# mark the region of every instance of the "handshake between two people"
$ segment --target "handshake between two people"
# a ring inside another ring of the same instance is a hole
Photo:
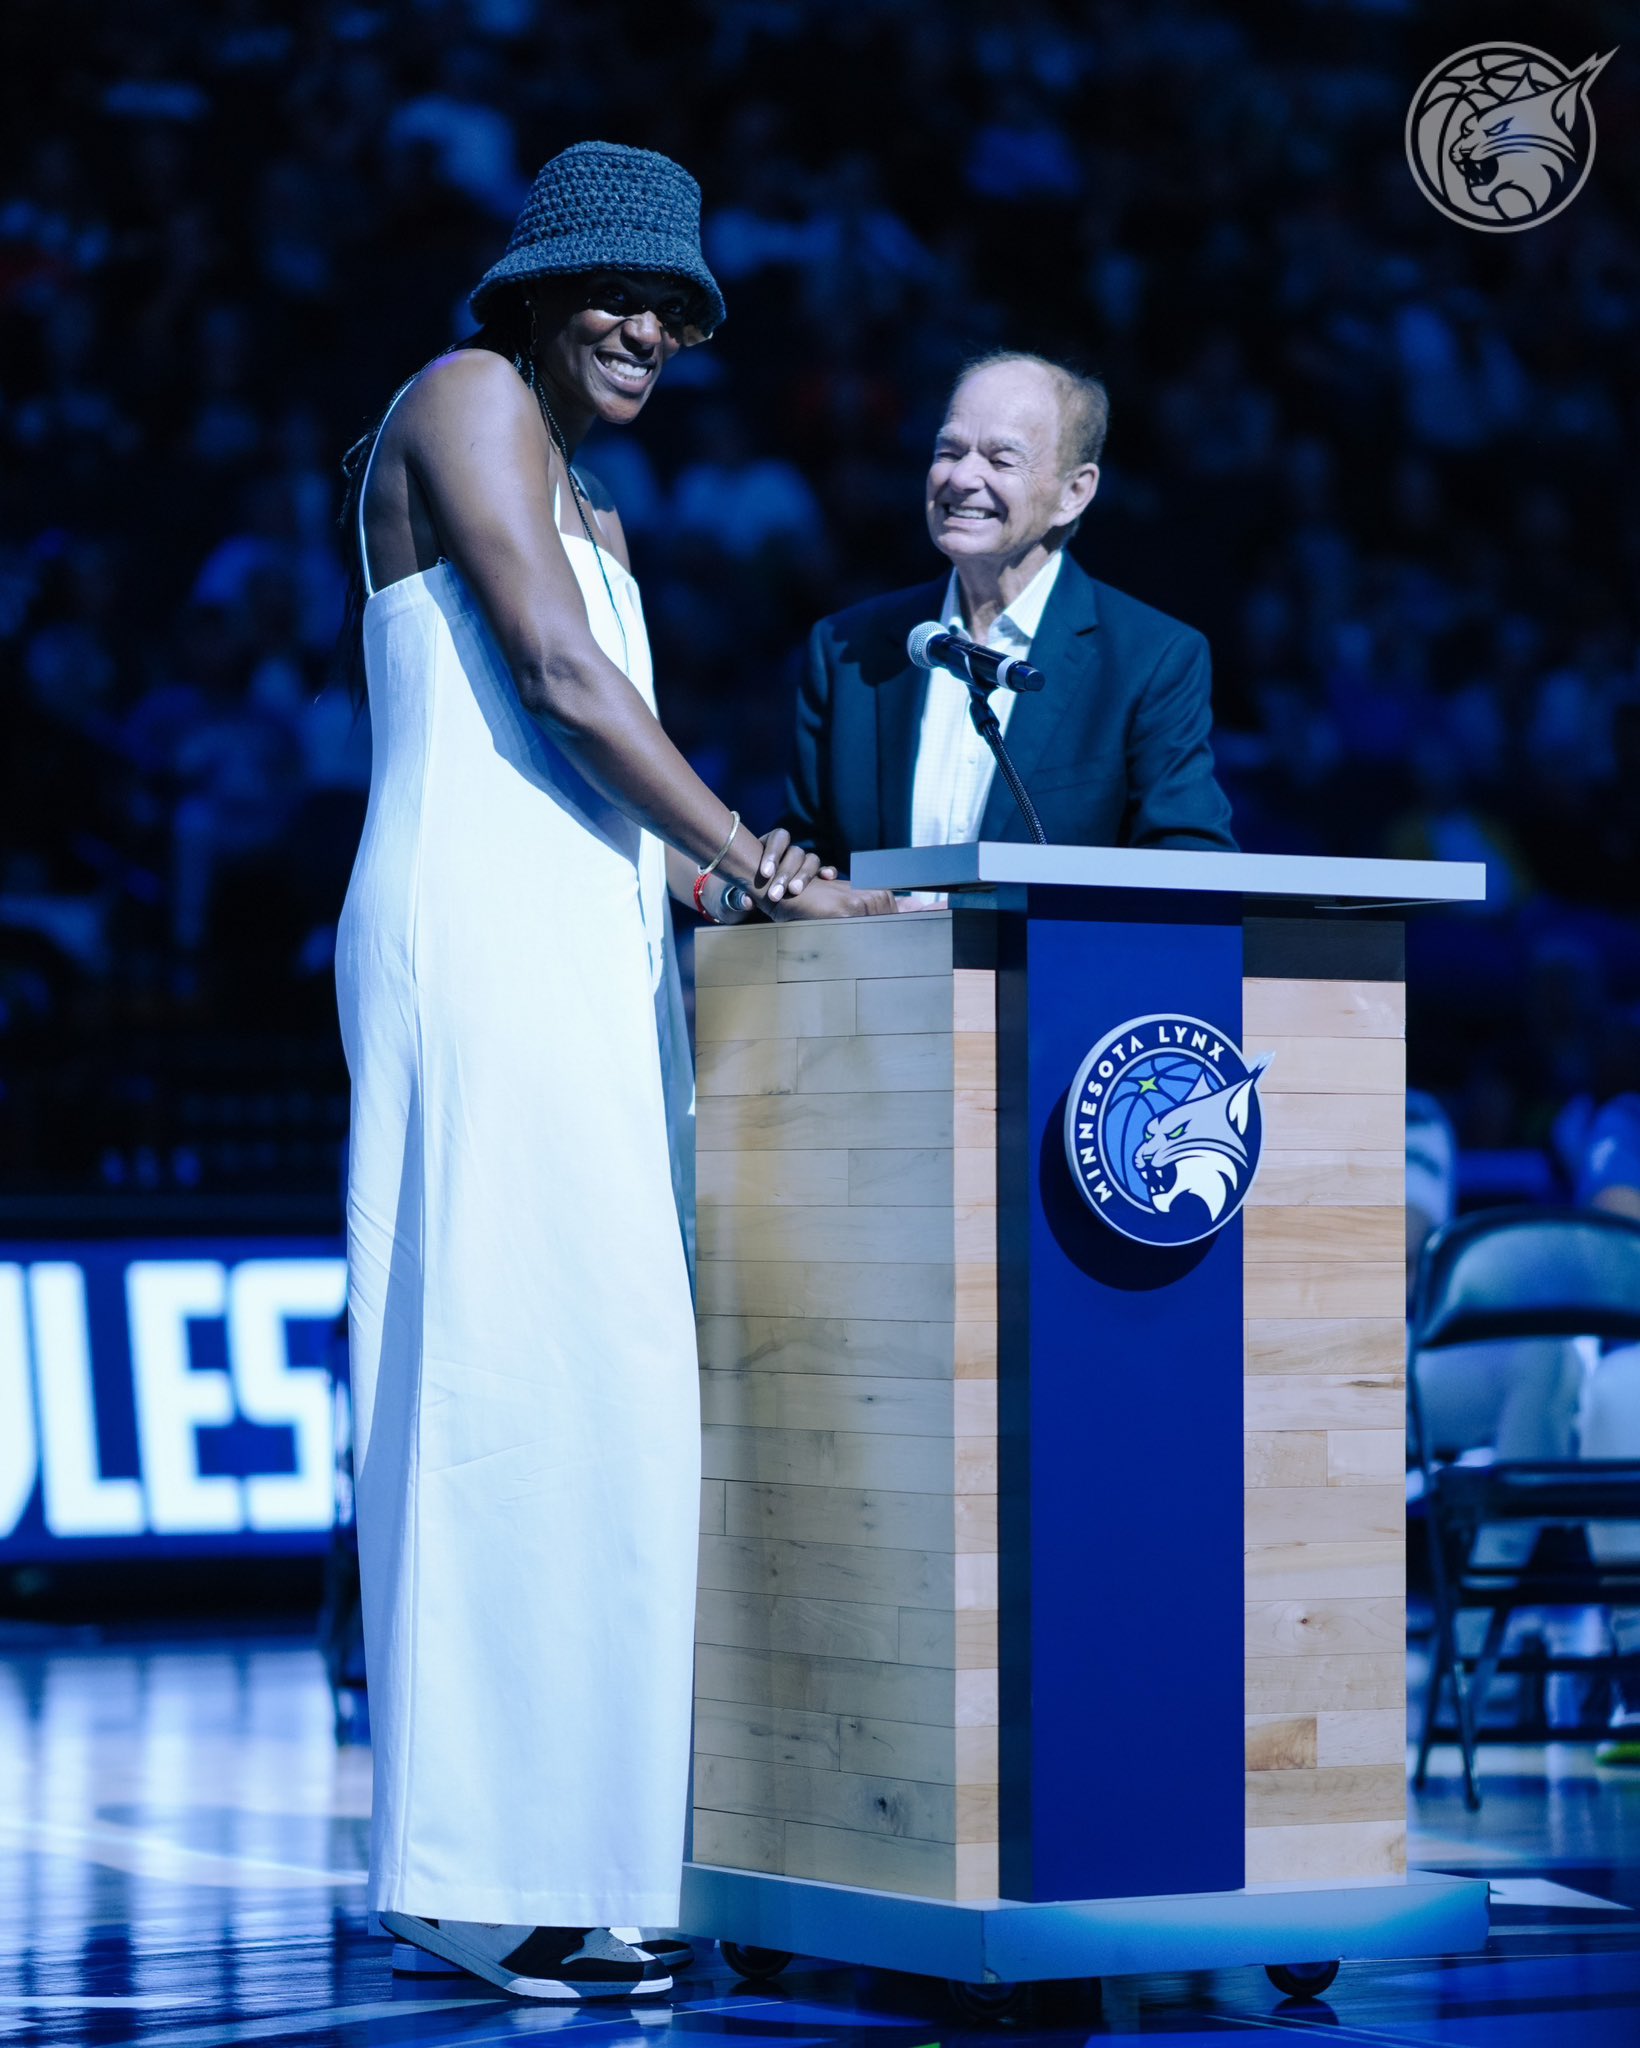
[[[736,885],[714,875],[711,879],[716,884],[698,905],[719,923],[741,922],[760,913],[776,922],[881,915],[914,908],[899,901],[890,890],[859,888],[811,851],[795,843],[786,829],[778,826],[762,836],[756,877],[750,883]]]

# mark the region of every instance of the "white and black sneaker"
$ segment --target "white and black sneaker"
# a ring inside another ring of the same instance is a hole
[[[674,1934],[644,1934],[640,1928],[619,1927],[608,1930],[618,1939],[641,1950],[674,1974],[692,1967],[695,1961],[695,1953],[692,1945]]]
[[[431,1919],[391,1912],[379,1915],[382,1926],[397,1939],[521,1998],[563,2002],[654,1997],[671,1990],[672,1976],[662,1963],[603,1929],[539,1927]]]
[[[393,1942],[391,1968],[394,1976],[421,1978],[453,1978],[470,1974],[463,1966],[420,1948],[408,1941],[396,1939]]]
[[[644,1953],[674,1975],[693,1967],[696,1957],[693,1945],[674,1935],[646,1934],[639,1928],[619,1927],[608,1930],[615,1938]],[[394,1976],[422,1979],[434,1978],[447,1979],[471,1975],[464,1966],[405,1940],[394,1940],[390,1967]]]

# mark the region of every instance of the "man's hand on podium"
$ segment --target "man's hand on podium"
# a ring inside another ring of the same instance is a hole
[[[891,914],[900,906],[891,891],[860,889],[844,878],[828,877],[823,872],[808,882],[798,896],[789,895],[777,902],[766,899],[763,906],[768,916],[779,922],[830,918],[847,918]]]
[[[857,889],[832,866],[820,864],[817,856],[793,845],[788,830],[778,826],[763,837],[763,856],[759,869],[764,885],[755,891],[760,908],[774,921],[787,921],[801,918],[854,917],[891,913],[899,906],[890,891]]]

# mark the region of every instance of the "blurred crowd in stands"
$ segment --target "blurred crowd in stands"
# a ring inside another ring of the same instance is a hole
[[[964,356],[995,344],[1045,348],[1104,374],[1113,400],[1107,471],[1076,548],[1088,569],[1206,630],[1215,650],[1220,761],[1246,848],[1486,859],[1491,901],[1414,927],[1412,1073],[1454,1116],[1476,1198],[1564,1189],[1554,1120],[1640,1078],[1640,404],[1639,71],[1619,60],[1597,82],[1598,164],[1572,208],[1531,232],[1481,235],[1442,218],[1414,189],[1401,142],[1407,101],[1429,66],[1482,32],[1460,7],[1430,22],[1407,4],[1076,0],[675,1],[277,0],[11,0],[0,136],[0,1177],[4,1189],[334,1187],[345,1083],[335,1038],[329,953],[368,781],[369,738],[339,681],[336,641],[350,540],[336,530],[340,456],[406,375],[469,327],[464,294],[493,257],[539,161],[589,135],[665,149],[702,180],[708,249],[731,309],[720,337],[676,361],[638,429],[584,450],[621,505],[652,630],[664,717],[710,780],[759,823],[778,811],[796,654],[812,618],[864,594],[933,575],[920,483],[946,383]],[[1574,63],[1597,38],[1561,21],[1556,54]]]

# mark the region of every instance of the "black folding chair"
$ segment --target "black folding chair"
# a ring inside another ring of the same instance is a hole
[[[1411,1315],[1409,1393],[1414,1451],[1423,1474],[1435,1610],[1434,1656],[1424,1707],[1414,1784],[1422,1788],[1433,1742],[1456,1738],[1462,1750],[1466,1804],[1479,1808],[1474,1751],[1487,1693],[1496,1674],[1526,1669],[1525,1659],[1503,1655],[1510,1616],[1519,1609],[1574,1605],[1640,1606],[1640,1563],[1571,1562],[1540,1540],[1525,1563],[1489,1564],[1475,1561],[1481,1530],[1500,1525],[1585,1528],[1591,1522],[1640,1521],[1640,1456],[1633,1460],[1508,1460],[1476,1465],[1441,1463],[1430,1444],[1418,1382],[1419,1358],[1426,1352],[1491,1340],[1588,1337],[1605,1340],[1640,1339],[1640,1223],[1599,1212],[1536,1206],[1485,1211],[1458,1219],[1429,1238],[1420,1260]],[[1590,1677],[1615,1668],[1615,1655],[1537,1657],[1534,1671],[1573,1670]],[[1481,1649],[1465,1653],[1458,1643],[1459,1616],[1468,1609],[1490,1616]],[[1455,1731],[1441,1729],[1438,1716],[1448,1680],[1454,1698]]]

